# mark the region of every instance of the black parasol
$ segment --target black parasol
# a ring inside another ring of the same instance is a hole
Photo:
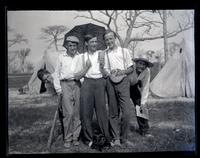
[[[76,26],[71,30],[65,34],[65,38],[63,39],[65,39],[69,36],[73,35],[79,38],[80,41],[78,49],[80,53],[81,53],[85,52],[84,41],[84,36],[87,34],[95,34],[97,36],[98,42],[98,48],[96,49],[100,50],[98,49],[104,50],[106,47],[103,39],[103,35],[105,31],[105,28],[101,26],[100,26],[90,23],[87,24],[79,25]]]

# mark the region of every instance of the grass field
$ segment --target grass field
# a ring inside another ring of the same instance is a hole
[[[136,133],[137,126],[134,106],[131,110],[131,123],[129,136],[129,140],[133,142],[135,146],[131,148],[123,147],[114,147],[108,150],[104,150],[105,153],[116,153],[139,152],[181,151],[193,151],[196,149],[195,142],[195,121],[194,100],[183,99],[175,100],[149,100],[150,124],[150,132],[155,137],[151,138],[143,137]],[[9,105],[8,118],[9,150],[10,155],[18,153],[24,154],[41,153],[49,153],[46,147],[51,125],[56,108],[56,98],[45,95],[36,96],[24,95],[18,95],[16,89],[9,89]],[[80,146],[76,147],[72,147],[68,150],[64,149],[61,137],[57,137],[52,147],[52,153],[97,153],[99,151],[89,148],[81,142]]]

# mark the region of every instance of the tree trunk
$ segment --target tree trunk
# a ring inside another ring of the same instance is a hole
[[[58,51],[57,40],[56,36],[54,39],[55,41],[54,45],[55,44],[56,51]]]
[[[168,53],[168,44],[167,29],[167,16],[166,12],[168,11],[164,10],[163,11],[163,29],[164,43],[164,48],[165,60],[165,64],[167,62],[169,58]]]
[[[21,69],[21,73],[24,73],[24,69],[25,57],[23,55],[21,58],[21,66],[20,64]]]

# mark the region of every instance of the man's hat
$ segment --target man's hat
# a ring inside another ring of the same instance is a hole
[[[74,42],[78,44],[79,43],[79,39],[75,36],[66,36],[64,40],[63,46],[66,46],[64,45],[68,42]]]
[[[148,67],[152,67],[153,65],[153,63],[151,63],[146,55],[144,55],[139,57],[131,60],[135,61],[134,62],[142,61],[146,63]]]

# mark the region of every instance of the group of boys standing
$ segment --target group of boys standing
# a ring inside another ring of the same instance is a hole
[[[150,78],[150,72],[148,67],[152,65],[147,59],[136,60],[136,73],[138,77],[144,72],[140,81],[130,88],[130,85],[128,75],[133,72],[134,68],[130,53],[128,49],[117,46],[116,41],[116,34],[110,30],[106,30],[103,36],[107,49],[103,51],[101,50],[97,50],[98,40],[95,35],[89,34],[85,36],[85,44],[88,51],[83,54],[79,54],[77,50],[79,42],[79,39],[75,36],[69,36],[65,38],[63,46],[67,49],[65,54],[60,55],[54,73],[50,75],[44,73],[44,71],[38,70],[38,77],[45,82],[52,82],[59,98],[62,98],[63,121],[64,129],[64,147],[68,148],[72,145],[79,145],[79,136],[82,129],[84,143],[91,147],[93,143],[93,135],[94,131],[92,127],[94,108],[100,131],[110,142],[112,146],[120,146],[124,144],[128,146],[133,146],[133,143],[128,140],[128,136],[130,120],[130,110],[132,105],[131,98],[135,105],[144,106],[148,95],[148,85]],[[147,132],[149,127],[147,119],[142,118],[138,118],[139,130],[140,134],[145,135]],[[120,82],[114,82],[110,79],[113,73],[116,76],[123,76]],[[106,95],[108,102],[108,111],[106,105]]]

